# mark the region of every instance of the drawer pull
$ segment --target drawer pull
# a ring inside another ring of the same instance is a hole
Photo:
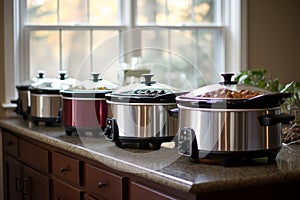
[[[107,185],[101,182],[98,182],[98,188],[102,188],[106,186]]]
[[[16,187],[16,191],[19,191],[17,192],[22,191],[24,190],[24,185],[23,178],[17,178],[15,179]]]
[[[60,167],[60,172],[63,173],[69,170],[63,166]]]

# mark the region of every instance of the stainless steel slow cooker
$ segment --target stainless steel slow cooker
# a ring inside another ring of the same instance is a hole
[[[105,94],[110,93],[118,88],[117,85],[107,80],[104,80],[101,78],[99,73],[92,73],[92,79],[83,81],[76,81],[76,85],[67,90],[61,90],[60,92],[62,99],[62,124],[64,128],[67,135],[80,134],[98,136],[103,134],[103,130],[106,126],[106,120],[109,113],[108,106],[106,101]]]
[[[281,147],[281,132],[282,122],[293,120],[293,116],[281,113],[281,105],[285,99],[292,95],[288,93],[274,93],[260,88],[238,84],[230,79],[235,74],[222,74],[224,77],[224,82],[203,87],[189,93],[176,97],[179,110],[179,117],[178,150],[179,154],[190,156],[195,159],[208,158],[219,158],[225,162],[229,160],[240,158],[248,158],[267,157],[271,160],[275,158]],[[173,114],[176,114],[176,110],[173,110]]]
[[[21,84],[16,86],[16,88],[18,92],[18,99],[16,100],[12,100],[11,103],[13,103],[17,105],[15,112],[20,115],[22,115],[23,119],[26,120],[28,119],[30,110],[30,94],[29,87],[33,86],[37,86],[41,84],[46,80],[44,71],[39,70],[38,75],[30,80],[28,80]]]
[[[52,79],[37,86],[33,86],[29,87],[31,104],[30,113],[30,119],[35,125],[39,125],[40,122],[45,122],[48,126],[57,125],[61,125],[61,103],[60,90],[67,89],[73,85],[76,79],[67,78],[67,75],[65,71],[59,71],[59,78]]]
[[[144,74],[145,81],[143,82],[123,87],[112,93],[106,95],[107,102],[111,108],[112,114],[112,118],[108,118],[106,124],[106,128],[104,133],[107,138],[115,142],[117,146],[122,146],[122,143],[135,143],[139,145],[138,148],[149,148],[151,144],[154,149],[159,149],[162,143],[171,141],[177,133],[178,125],[178,119],[170,116],[169,113],[170,110],[177,107],[175,97],[184,93],[180,90],[151,80],[152,74]]]

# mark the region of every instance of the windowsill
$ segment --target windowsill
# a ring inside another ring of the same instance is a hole
[[[8,103],[4,104],[6,103],[4,103],[1,105],[3,109],[12,109],[17,107],[17,105],[16,104]]]

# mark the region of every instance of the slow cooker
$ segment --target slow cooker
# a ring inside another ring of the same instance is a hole
[[[64,89],[68,89],[70,87],[75,83],[75,79],[69,78],[68,79],[66,71],[60,71],[58,78],[52,79],[41,84],[36,86],[29,87],[30,95],[31,106],[30,111],[30,119],[35,125],[39,125],[40,122],[42,122],[49,126],[61,126],[61,103],[60,90]]]
[[[293,121],[294,117],[281,112],[281,105],[285,99],[291,97],[291,93],[276,93],[263,89],[242,84],[238,84],[231,80],[233,73],[222,74],[224,81],[217,84],[209,85],[205,86],[186,94],[176,97],[178,110],[174,109],[172,114],[179,114],[178,152],[182,155],[189,156],[195,159],[210,158],[220,159],[224,162],[240,158],[251,158],[266,157],[270,160],[274,160],[282,144],[281,136],[282,122]]]
[[[15,110],[16,113],[22,116],[24,120],[27,120],[29,116],[30,108],[30,94],[29,87],[33,86],[37,86],[41,84],[45,81],[47,81],[47,78],[45,78],[45,72],[41,70],[40,70],[37,75],[37,76],[31,79],[26,81],[21,84],[16,86],[16,88],[18,92],[18,96],[17,100],[11,100],[11,103],[16,104],[17,106]]]
[[[104,80],[101,78],[99,73],[92,73],[92,79],[84,81],[77,81],[76,84],[67,90],[61,90],[60,94],[62,98],[62,124],[64,128],[67,135],[77,135],[81,134],[87,135],[92,134],[92,136],[100,136],[103,134],[103,130],[106,126],[106,119],[109,114],[109,112],[106,100],[105,95],[106,94],[110,93],[118,88],[117,85],[107,80]]]
[[[178,130],[178,119],[169,115],[169,111],[174,108],[177,108],[175,97],[184,93],[180,90],[152,80],[152,74],[144,74],[143,77],[145,81],[123,87],[112,93],[106,95],[107,102],[111,108],[112,117],[107,119],[105,133],[106,138],[114,142],[117,146],[121,147],[125,144],[137,144],[137,148],[147,148],[160,149],[161,144],[164,142],[171,142]]]

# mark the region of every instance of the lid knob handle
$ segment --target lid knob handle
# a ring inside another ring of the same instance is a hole
[[[98,73],[93,73],[91,74],[92,76],[92,81],[95,82],[99,82],[97,81],[102,79],[99,79],[100,74]]]
[[[222,84],[226,84],[224,85],[229,84],[237,84],[237,82],[235,81],[231,81],[231,79],[234,74],[235,73],[222,73],[224,74],[220,74],[223,76],[224,80],[224,82],[219,82]]]
[[[156,81],[152,81],[151,78],[155,75],[151,74],[143,74],[142,76],[144,77],[145,81],[140,83],[143,83],[149,86],[152,84],[156,83]]]
[[[45,78],[44,77],[45,72],[43,70],[39,70],[38,73],[37,78],[41,79]]]
[[[59,79],[61,80],[65,80],[67,77],[67,72],[65,71],[59,71]]]

